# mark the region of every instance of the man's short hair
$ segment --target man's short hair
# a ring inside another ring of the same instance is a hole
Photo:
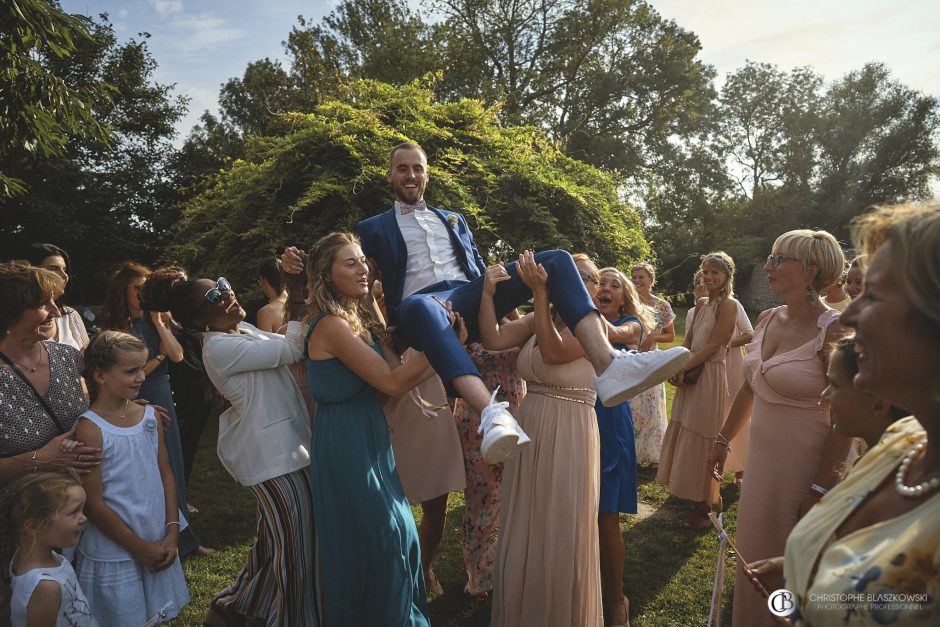
[[[418,150],[423,156],[427,162],[427,155],[422,147],[418,143],[407,141],[409,142],[403,142],[393,147],[389,154],[388,166],[390,171],[391,169],[393,160],[396,153],[400,150]]]

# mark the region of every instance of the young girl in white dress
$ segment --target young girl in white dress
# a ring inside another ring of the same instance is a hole
[[[18,548],[9,565],[12,592],[11,615],[12,625],[26,625],[38,627],[98,627],[70,563],[52,548],[75,547],[86,519],[83,513],[85,493],[80,480],[74,471],[62,472],[32,472],[22,475],[9,486],[0,508],[0,513],[6,516],[4,532],[18,539]]]
[[[102,450],[102,463],[83,478],[88,500],[84,510],[91,522],[79,542],[77,561],[78,578],[87,596],[93,614],[101,625],[132,625],[155,624],[175,617],[190,599],[178,555],[178,540],[181,526],[186,524],[179,510],[175,485],[164,442],[163,429],[152,408],[132,403],[145,379],[144,368],[148,355],[146,346],[134,336],[118,331],[105,331],[98,335],[85,350],[83,374],[91,389],[92,403],[76,427],[76,438]]]

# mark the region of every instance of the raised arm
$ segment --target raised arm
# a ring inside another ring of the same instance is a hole
[[[520,278],[529,286],[533,293],[534,327],[542,357],[546,364],[560,364],[567,363],[586,356],[582,346],[570,330],[566,328],[559,332],[552,318],[547,286],[547,272],[542,265],[535,262],[533,251],[527,251],[519,257],[518,271]]]
[[[168,320],[168,314],[157,312],[150,312],[150,316],[160,338],[160,352],[164,354],[168,359],[174,363],[178,363],[182,361],[184,356],[182,347],[174,335],[169,327]]]
[[[493,266],[487,267],[484,274],[484,280],[478,317],[478,328],[482,345],[486,350],[495,351],[500,351],[523,345],[535,332],[531,314],[499,325],[496,316],[494,300],[495,291],[497,284],[510,278],[501,262]]]

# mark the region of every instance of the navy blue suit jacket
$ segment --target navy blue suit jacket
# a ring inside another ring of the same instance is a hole
[[[356,229],[364,254],[378,265],[385,296],[385,302],[391,324],[397,323],[397,310],[402,300],[407,258],[407,249],[396,220],[394,205],[387,211],[357,223]],[[460,214],[432,207],[429,204],[428,209],[434,212],[446,226],[457,257],[469,281],[478,278],[485,273],[486,265],[479,253],[465,219]]]

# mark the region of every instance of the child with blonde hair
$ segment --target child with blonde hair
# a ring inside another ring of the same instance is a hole
[[[134,625],[153,624],[176,616],[190,600],[178,554],[179,532],[186,523],[179,511],[174,477],[170,468],[162,427],[152,408],[133,403],[146,376],[144,370],[148,355],[146,346],[134,336],[119,331],[104,331],[91,341],[85,352],[83,374],[90,387],[92,402],[76,427],[77,438],[102,449],[102,463],[83,478],[87,494],[86,513],[91,523],[79,543],[77,559],[78,578],[87,594],[92,613],[101,625]]]
[[[22,475],[8,487],[0,504],[0,515],[5,516],[4,533],[18,540],[18,548],[9,563],[12,593],[11,606],[11,624],[35,627],[98,627],[69,561],[54,549],[75,546],[86,519],[83,513],[86,494],[75,471],[62,472],[33,472]]]

